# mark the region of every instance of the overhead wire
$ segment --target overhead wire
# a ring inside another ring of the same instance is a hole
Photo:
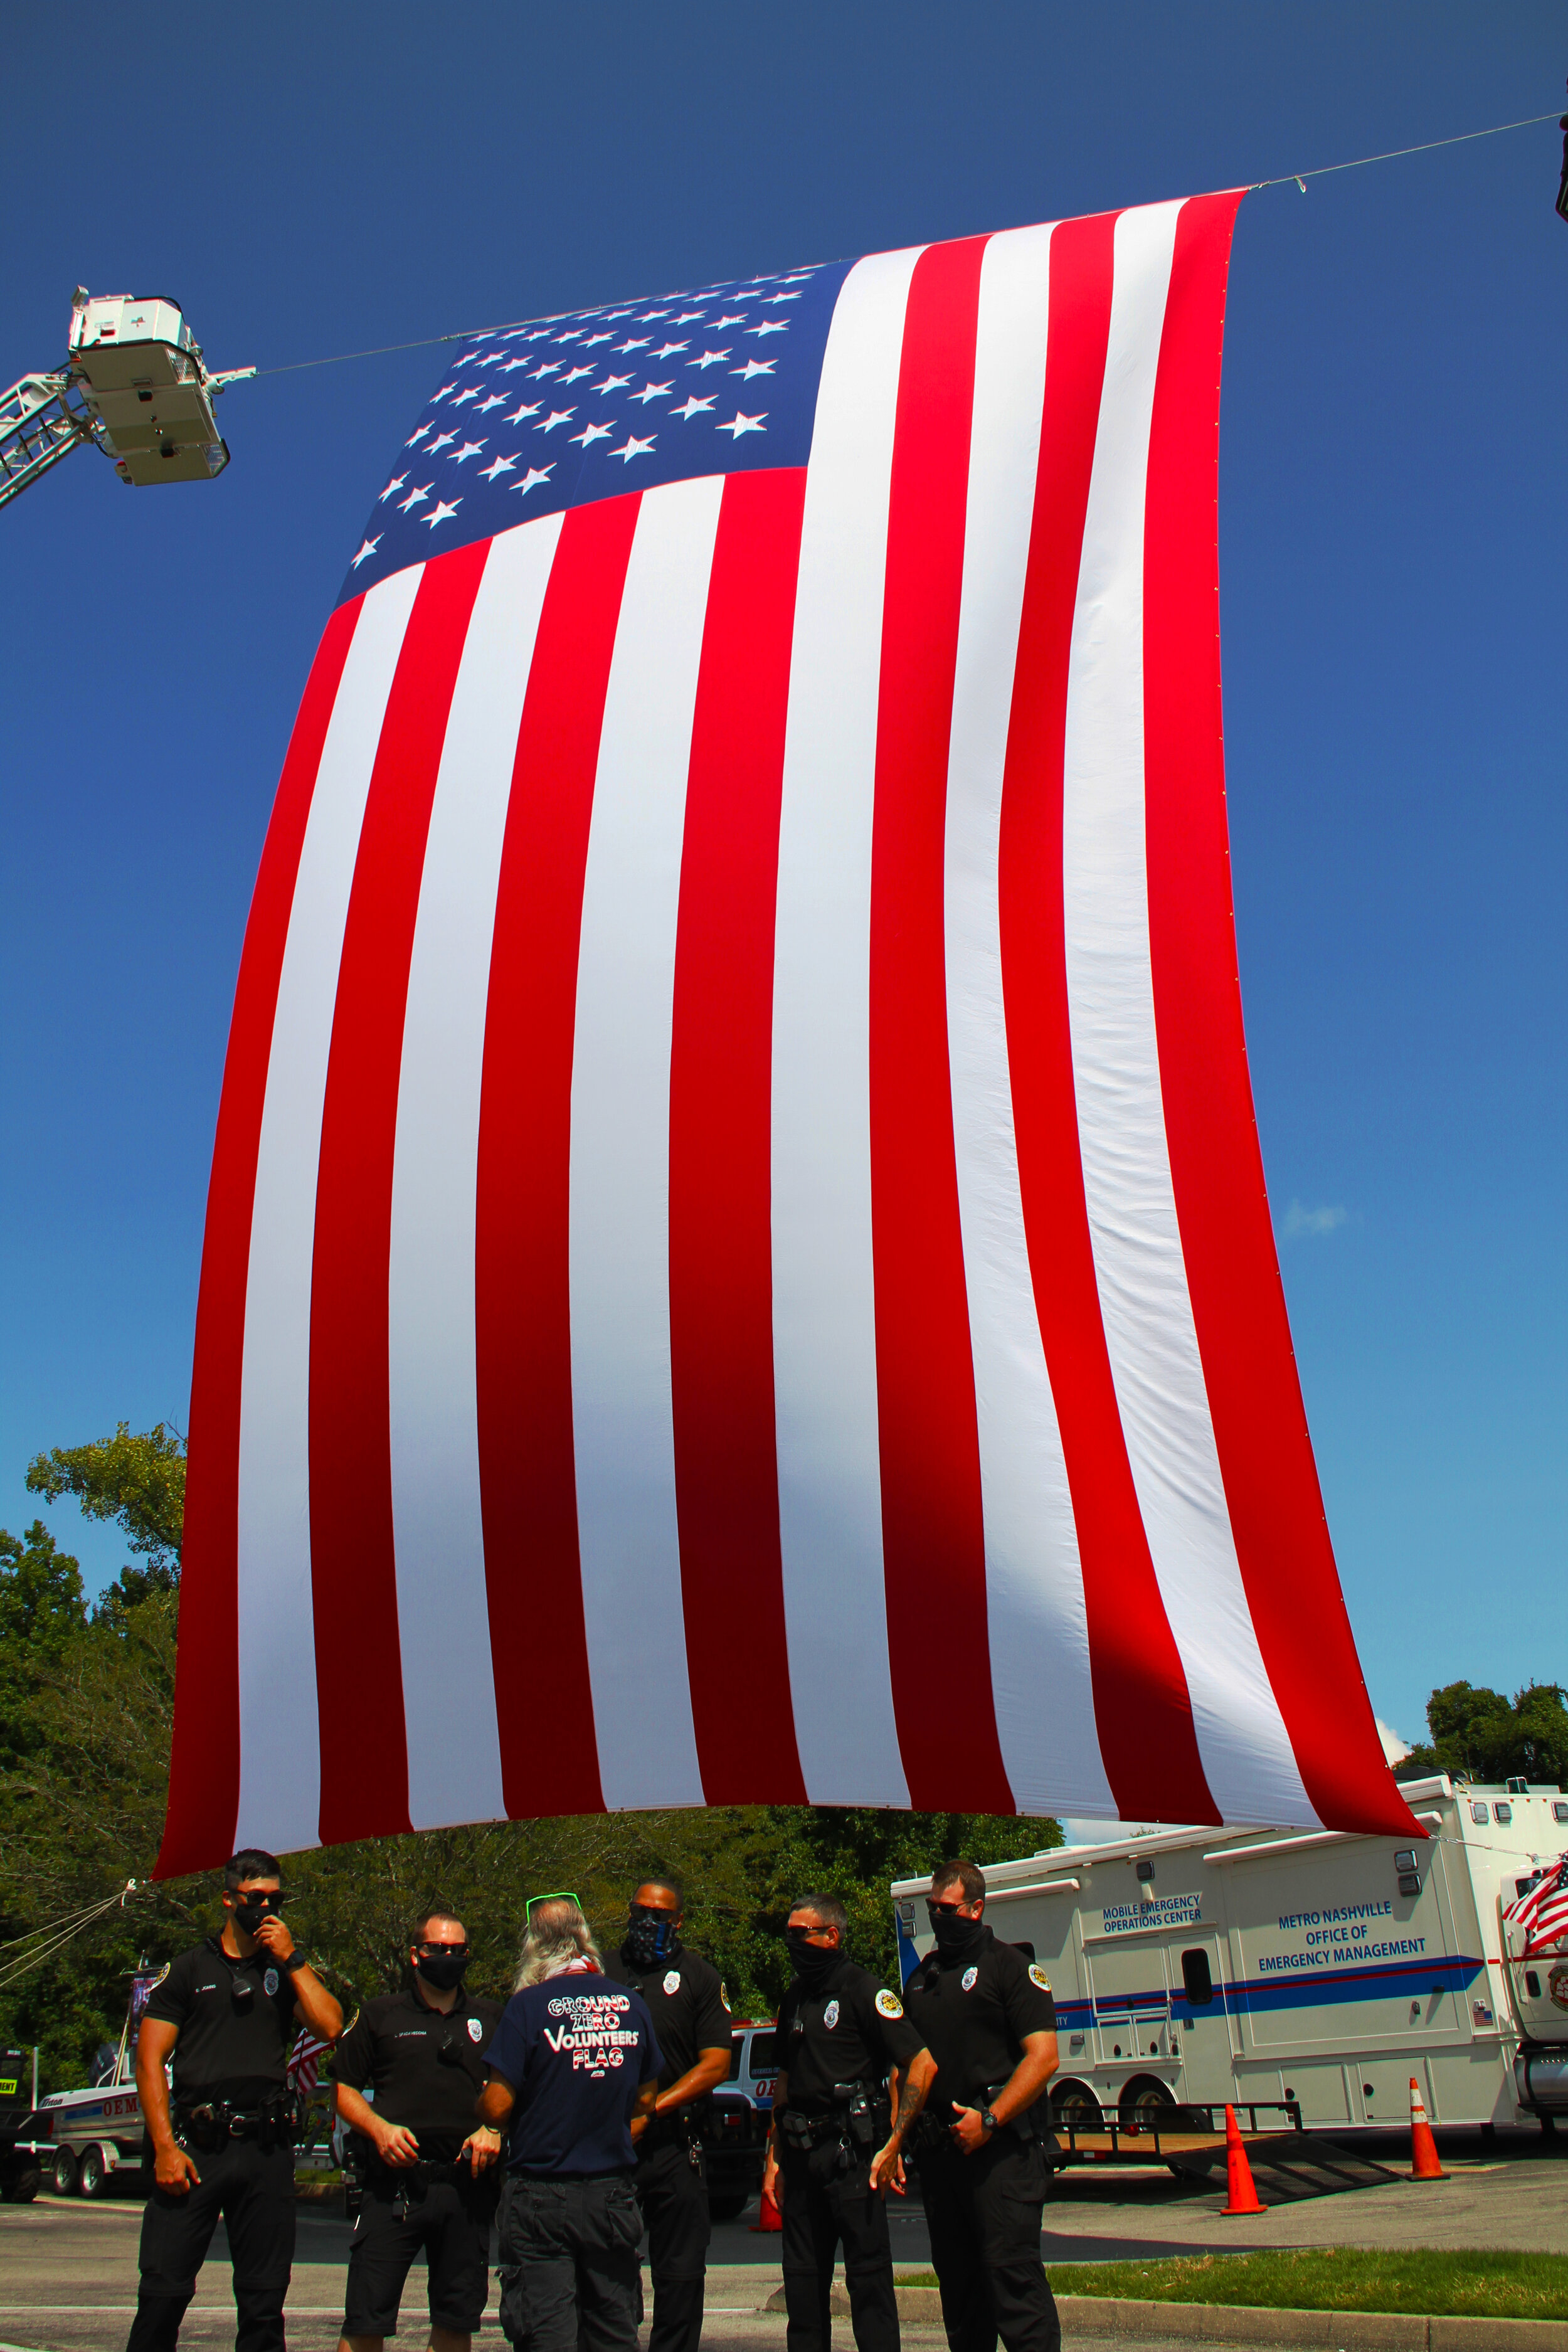
[[[137,1882],[130,1879],[122,1889],[101,1902],[47,1924],[23,1937],[10,1940],[4,1948],[16,1955],[0,1969],[0,1988],[4,1988],[53,1957],[109,1911],[124,1905],[132,1894],[138,1891]],[[22,1944],[30,1948],[18,1952]]]
[[[1558,120],[1557,110],[1543,114],[1319,167],[1247,184],[1248,193],[1293,183],[1303,189],[1305,181],[1487,138]],[[450,331],[403,342],[256,369],[253,373],[255,378],[306,370],[433,347],[480,334],[500,331],[493,323],[487,327]]]

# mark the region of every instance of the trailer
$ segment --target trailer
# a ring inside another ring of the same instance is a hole
[[[1243,2105],[1314,2133],[1405,2125],[1414,2076],[1434,2123],[1551,2130],[1568,2105],[1568,1952],[1525,1959],[1523,1939],[1501,1914],[1568,1846],[1568,1801],[1555,1785],[1471,1785],[1440,1775],[1402,1785],[1425,1837],[1414,1844],[1382,1836],[1175,1829],[1047,1850],[986,1870],[986,1918],[999,1937],[1025,1948],[1049,1979],[1058,2009],[1060,2067],[1052,2087],[1053,2114],[1068,2148],[1163,2124],[1166,2136],[1197,2111]],[[891,1888],[903,1980],[932,1944],[923,1907],[928,1880],[900,1880]]]

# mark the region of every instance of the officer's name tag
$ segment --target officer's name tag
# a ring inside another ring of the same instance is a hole
[[[879,1990],[875,1998],[875,2006],[879,2014],[889,2020],[895,2020],[903,2017],[903,2007],[897,1996],[886,1990]]]

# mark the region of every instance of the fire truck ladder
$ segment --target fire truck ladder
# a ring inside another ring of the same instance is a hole
[[[25,376],[0,399],[0,508],[5,505],[85,442],[100,442],[101,427],[68,373],[64,371]]]

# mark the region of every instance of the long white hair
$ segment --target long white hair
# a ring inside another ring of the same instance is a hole
[[[587,1920],[575,1902],[568,1898],[556,1898],[536,1906],[530,1916],[521,1945],[513,1987],[514,1993],[574,1968],[587,1967],[603,1974],[604,1963]]]

